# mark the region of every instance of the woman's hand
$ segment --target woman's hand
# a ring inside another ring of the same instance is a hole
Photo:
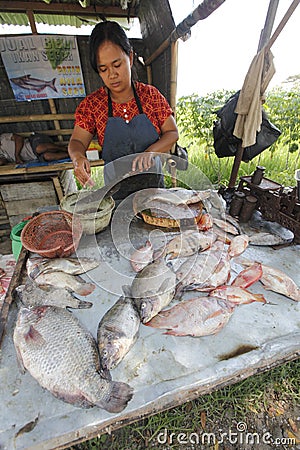
[[[91,169],[89,160],[84,156],[81,156],[73,160],[74,169],[74,173],[76,177],[79,182],[83,187],[90,186],[94,186],[94,182],[91,178]]]
[[[154,159],[155,153],[151,152],[145,152],[147,151],[140,153],[133,159],[132,166],[132,171],[136,171],[140,172],[145,171],[151,168],[154,164]]]
[[[69,144],[68,148],[68,152],[72,160],[74,167],[74,173],[79,183],[84,187],[89,186],[93,186],[95,184],[91,178],[91,170],[90,163],[86,156],[86,152],[92,139],[93,135],[77,126],[75,126]]]

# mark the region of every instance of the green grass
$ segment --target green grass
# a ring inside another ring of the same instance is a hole
[[[178,171],[178,185],[183,185],[191,187],[195,189],[201,189],[208,186],[201,186],[199,178],[199,170],[201,170],[214,187],[218,188],[222,185],[228,185],[233,163],[235,158],[218,158],[212,149],[206,149],[193,146],[188,151],[190,164],[188,172]],[[272,152],[269,148],[248,163],[242,162],[240,166],[236,183],[237,185],[239,181],[239,177],[249,175],[253,173],[258,165],[265,167],[265,177],[285,186],[295,186],[296,182],[294,176],[295,170],[300,168],[300,156],[299,152],[291,153],[284,147]],[[92,177],[95,182],[97,187],[103,186],[104,182],[103,177],[103,167],[92,168]],[[166,173],[166,186],[171,187],[170,176]]]
[[[105,434],[86,442],[70,447],[70,450],[88,450],[92,449],[113,450],[124,450],[128,449],[141,450],[146,448],[163,449],[168,448],[177,449],[188,448],[173,443],[172,447],[164,447],[158,443],[157,438],[166,428],[169,433],[196,433],[200,434],[204,432],[216,433],[221,429],[228,432],[228,427],[233,430],[237,422],[245,422],[249,428],[255,421],[258,416],[284,414],[284,404],[292,409],[299,405],[300,395],[300,360],[296,360],[277,367],[269,371],[248,378],[233,385],[228,386],[171,409],[119,429],[110,434]],[[261,431],[254,428],[254,431]]]

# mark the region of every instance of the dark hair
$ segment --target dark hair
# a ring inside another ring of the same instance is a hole
[[[89,42],[89,50],[90,62],[93,69],[97,74],[98,72],[97,61],[96,54],[99,47],[104,41],[109,41],[117,45],[129,56],[132,49],[131,45],[127,36],[125,32],[121,26],[117,22],[113,21],[105,21],[97,24],[94,28],[91,34]]]

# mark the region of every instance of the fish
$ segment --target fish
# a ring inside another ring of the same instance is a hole
[[[32,78],[30,73],[20,77],[12,78],[10,78],[10,81],[23,89],[32,90],[39,92],[43,90],[47,87],[51,88],[53,91],[57,92],[57,89],[55,85],[56,79],[57,78],[53,78],[53,79],[49,81],[43,80],[36,78]]]
[[[132,267],[135,272],[139,272],[150,263],[153,261],[154,253],[154,249],[150,241],[148,240],[147,240],[145,245],[142,246],[133,252],[130,258],[130,263]]]
[[[215,297],[223,299],[235,305],[248,304],[253,302],[257,302],[266,303],[265,297],[261,294],[255,294],[239,286],[226,285],[222,285],[213,290],[210,294]]]
[[[93,292],[96,286],[95,284],[86,281],[79,276],[72,275],[59,271],[54,271],[56,272],[42,273],[34,279],[35,283],[40,286],[49,285],[58,288],[62,288],[75,293],[82,296],[86,296]]]
[[[118,300],[104,315],[99,323],[97,331],[97,342],[102,366],[109,370],[114,369],[123,359],[132,347],[136,341],[139,333],[140,321],[140,317],[133,301],[129,296],[121,296]]]
[[[253,263],[252,265],[245,269],[240,272],[232,282],[231,285],[233,286],[237,286],[241,287],[245,289],[250,286],[256,282],[261,278],[262,274],[262,267],[261,263]]]
[[[243,234],[241,227],[237,219],[236,219],[229,214],[228,214],[224,212],[220,214],[221,219],[228,222],[234,226],[237,230],[240,233],[238,234]]]
[[[152,201],[158,200],[158,201],[172,204],[176,206],[183,205],[187,205],[199,202],[210,197],[210,191],[199,191],[193,190],[177,187],[173,188],[166,189],[162,188],[156,188],[152,189],[152,191],[148,193],[148,198]]]
[[[217,239],[223,242],[228,245],[230,244],[232,239],[228,234],[228,233],[223,230],[217,226],[215,225],[213,225],[213,232],[217,235]]]
[[[134,195],[133,202],[133,210],[135,214],[137,214],[146,209],[158,209],[165,212],[169,216],[179,218],[176,214],[180,214],[180,208],[185,215],[190,212],[192,219],[192,211],[187,207],[190,205],[200,203],[207,198],[210,197],[210,191],[199,191],[182,188],[148,188],[139,191]]]
[[[242,234],[234,237],[231,241],[228,248],[228,254],[230,258],[232,258],[241,255],[245,250],[248,246],[249,242],[249,238],[246,234]]]
[[[197,226],[200,231],[206,231],[212,228],[213,226],[213,220],[212,216],[208,213],[207,212],[203,212],[198,222],[197,221]]]
[[[213,218],[213,223],[222,230],[233,235],[238,235],[239,233],[238,229],[233,225],[226,220],[218,219],[214,217]]]
[[[164,334],[176,336],[190,336],[197,337],[217,334],[228,322],[234,310],[233,306],[220,299],[211,296],[207,297],[199,296],[188,300],[182,301],[171,308],[162,311],[148,322],[145,325],[156,328],[162,328],[167,330]]]
[[[287,242],[281,237],[281,236],[265,232],[257,232],[249,236],[249,241],[250,245],[257,246],[273,246],[282,244]]]
[[[30,278],[34,279],[35,278],[42,273],[47,273],[51,272],[60,271],[73,275],[77,275],[85,273],[99,266],[99,261],[91,259],[86,257],[74,258],[54,258],[52,259],[40,257],[33,257],[29,258],[28,257],[27,266]]]
[[[270,290],[278,293],[290,298],[295,301],[300,301],[300,289],[297,285],[293,279],[283,272],[281,270],[275,269],[266,265],[262,264],[262,275],[260,280],[266,290]]]
[[[177,282],[176,291],[177,299],[183,290],[210,290],[219,285],[224,284],[228,280],[230,273],[230,264],[226,252],[223,251],[224,244],[217,240],[208,251],[200,253],[186,259],[179,267],[176,271]]]
[[[262,275],[260,281],[263,285],[266,290],[270,290],[283,295],[295,301],[300,301],[300,289],[294,280],[290,277],[284,272],[280,270],[261,263],[262,271]],[[240,258],[237,262],[244,266],[251,266],[252,262],[245,258]]]
[[[175,294],[176,278],[175,274],[166,264],[162,257],[146,266],[142,271],[136,274],[130,287],[130,295],[133,299],[139,313],[142,323],[147,322],[171,302]]]
[[[186,257],[194,254],[194,253],[203,251],[209,248],[213,243],[217,237],[214,233],[206,232],[200,232],[196,230],[186,230],[178,235],[172,239],[167,243],[163,252],[164,257],[168,255],[171,259],[178,257]]]
[[[23,372],[27,371],[35,378],[42,388],[47,390],[56,397],[70,404],[84,408],[95,406],[102,408],[111,413],[117,413],[124,409],[133,396],[133,389],[125,382],[116,382],[104,377],[105,371],[102,370],[96,342],[92,335],[88,332],[71,312],[65,309],[51,306],[37,306],[32,308],[22,307],[19,311],[13,334],[13,340],[19,362]]]
[[[226,255],[222,255],[219,261],[212,274],[199,286],[195,287],[196,290],[204,292],[210,291],[228,282],[230,278],[231,270],[230,260]]]
[[[48,305],[60,307],[82,309],[90,308],[93,304],[89,302],[81,300],[75,297],[68,291],[66,289],[58,288],[51,286],[46,286],[42,290],[38,285],[28,278],[25,284],[19,286],[15,289],[23,305],[28,307],[33,306],[37,306]]]

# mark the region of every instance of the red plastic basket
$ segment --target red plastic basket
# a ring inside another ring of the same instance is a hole
[[[82,233],[82,226],[79,219],[66,211],[61,210],[42,213],[30,220],[23,229],[21,235],[21,241],[23,246],[28,250],[32,252],[48,258],[63,257],[70,256],[77,249]]]

